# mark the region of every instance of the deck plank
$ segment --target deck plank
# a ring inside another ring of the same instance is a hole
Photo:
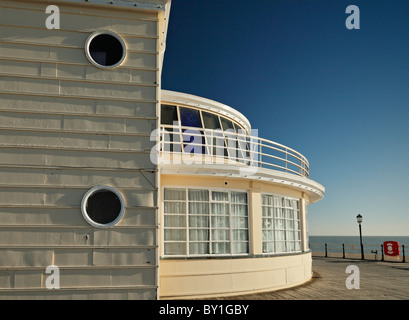
[[[393,262],[387,262],[368,260],[333,258],[317,257],[313,257],[313,279],[304,285],[288,289],[278,291],[244,295],[233,297],[220,297],[216,299],[222,300],[226,299],[231,300],[405,300],[409,299],[409,263]],[[346,267],[353,264],[359,268],[360,278],[360,289],[347,289],[346,285],[346,281],[350,273],[346,273]]]

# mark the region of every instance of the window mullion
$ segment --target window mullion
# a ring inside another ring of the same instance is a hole
[[[232,202],[231,193],[229,190],[228,194],[229,204],[229,225],[230,243],[230,255],[233,255],[233,239],[232,222]]]
[[[212,255],[213,253],[212,239],[213,229],[212,225],[213,213],[213,208],[212,204],[213,202],[212,197],[212,193],[210,189],[209,192],[209,218],[208,216],[209,224],[209,254]]]
[[[272,245],[272,249],[274,253],[277,251],[276,240],[276,231],[275,214],[275,208],[273,200],[273,196],[272,198],[272,202],[270,206],[272,211],[271,210],[272,214],[271,218],[272,226],[272,239],[273,243]]]
[[[185,199],[186,199],[185,203],[186,221],[186,255],[189,256],[190,256],[190,250],[189,245],[190,241],[189,228],[189,208],[188,201],[189,203],[188,194],[188,190],[189,189],[185,188]]]
[[[179,135],[180,139],[181,151],[182,154],[184,151],[184,141],[183,137],[182,126],[180,114],[180,110],[179,106],[176,106],[177,110],[178,124]],[[188,200],[187,197],[186,200]]]

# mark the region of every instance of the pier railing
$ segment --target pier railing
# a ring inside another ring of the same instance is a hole
[[[343,258],[361,258],[361,244],[330,244],[332,243],[317,244],[311,243],[310,248],[314,256],[334,257]],[[378,245],[364,245],[364,259],[367,260],[392,261],[409,262],[405,255],[405,245],[399,245],[400,252],[398,256],[388,256],[384,254],[383,244]]]
[[[160,154],[162,158],[167,154],[174,154],[179,153],[191,155],[200,155],[206,163],[224,163],[264,168],[281,171],[304,177],[309,178],[309,162],[302,154],[284,145],[253,135],[249,135],[242,130],[235,131],[230,129],[224,131],[217,129],[216,130],[170,125],[161,125],[159,133],[160,135]]]

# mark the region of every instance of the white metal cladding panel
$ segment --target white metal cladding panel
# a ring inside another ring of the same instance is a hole
[[[91,151],[84,149],[70,150],[45,148],[25,147],[2,147],[2,151],[0,154],[0,164],[9,167],[18,165],[22,167],[41,166],[53,167],[57,169],[63,169],[68,168],[89,171],[102,169],[111,170],[126,170],[129,172],[138,172],[135,168],[146,168],[147,164],[151,164],[149,152],[144,153],[122,152],[112,152],[108,150],[101,150]]]
[[[86,188],[90,185],[102,185],[105,183],[115,187],[120,187],[124,189],[145,190],[152,190],[155,183],[155,177],[153,173],[145,172],[144,175],[140,174],[131,174],[125,171],[116,171],[113,177],[111,171],[94,170],[90,171],[86,169],[81,171],[77,170],[57,169],[50,167],[29,167],[19,167],[17,173],[14,167],[2,167],[1,172],[4,180],[0,182],[0,188],[7,188],[15,186],[19,186],[56,187]]]
[[[8,58],[13,60],[38,61],[53,63],[59,63],[85,65],[89,63],[88,59],[84,54],[84,47],[73,48],[55,47],[34,44],[29,44],[6,42],[2,42],[0,48],[0,58]],[[122,67],[137,68],[143,68],[149,70],[156,69],[156,59],[155,54],[128,51],[127,56],[122,66]],[[52,32],[58,32],[56,29]]]
[[[41,26],[38,28],[26,28],[20,24],[21,25],[11,25],[3,26],[0,30],[0,38],[4,41],[9,41],[14,43],[43,45],[48,46],[70,48],[78,48],[79,43],[85,43],[89,35],[89,31],[74,30],[62,30],[57,33],[53,30],[49,30]],[[151,53],[156,53],[156,36],[154,35],[149,37],[145,35],[141,36],[132,34],[133,35],[123,35],[125,41],[127,45],[128,50]],[[140,21],[140,25],[155,24],[155,22]],[[44,20],[44,13],[40,13],[43,20]],[[66,24],[62,25],[66,29]],[[134,33],[138,28],[134,28]],[[37,39],[34,43],[33,39]],[[36,17],[37,22],[38,17]]]
[[[89,65],[82,65],[66,64],[50,62],[29,61],[22,59],[9,60],[11,59],[6,57],[0,60],[0,75],[5,75],[24,76],[33,78],[40,77],[51,79],[58,77],[67,81],[82,80],[89,82],[117,84],[129,83],[149,86],[154,86],[156,79],[156,70],[133,69],[125,68],[118,68],[113,72],[107,72]]]
[[[10,206],[17,204],[27,206],[33,205],[36,206],[52,206],[71,207],[78,206],[81,202],[82,198],[89,188],[61,187],[48,186],[42,187],[33,187],[29,186],[25,187],[17,187],[11,186],[7,188],[0,188],[0,199],[2,199],[2,204]],[[153,207],[156,203],[153,192],[149,190],[122,190],[126,199],[127,206],[132,207]]]
[[[154,119],[123,118],[119,117],[106,119],[105,117],[82,116],[80,117],[73,115],[61,114],[46,114],[22,112],[12,112],[2,111],[2,116],[0,119],[0,128],[10,128],[12,123],[13,128],[22,130],[27,129],[46,131],[60,131],[64,130],[64,132],[81,134],[88,133],[111,133],[119,136],[126,134],[133,137],[138,133],[137,137],[147,135],[156,128]],[[129,146],[127,149],[131,149]]]
[[[117,98],[121,99],[150,100],[155,96],[156,90],[156,86],[138,86],[133,84],[95,83],[87,81],[67,81],[56,78],[57,79],[37,78],[33,78],[6,76],[3,75],[0,79],[0,86],[3,92],[9,92],[34,93],[48,95],[58,95],[91,98],[95,96],[114,99]]]
[[[63,5],[60,1],[61,30],[49,30],[45,28],[47,2],[1,1],[0,6],[0,20],[3,26],[0,31],[0,280],[0,299],[15,298],[37,298],[156,299],[157,271],[156,167],[150,162],[150,150],[156,142],[150,141],[150,134],[157,124],[157,92],[159,88],[158,51],[158,16],[153,13],[127,9],[119,10],[90,6]],[[108,229],[97,229],[88,224],[82,216],[80,206],[83,195],[95,185],[111,185],[121,192],[125,200],[126,213],[117,225]],[[127,57],[120,67],[110,71],[94,68],[84,54],[85,41],[91,33],[98,30],[111,30],[122,36],[127,46]],[[45,268],[52,263],[60,267],[61,289],[49,291],[45,287]]]
[[[149,13],[127,9],[123,10],[115,10],[118,8],[110,7],[109,10],[100,8],[92,7],[92,5],[79,7],[58,3],[60,10],[61,31],[66,31],[81,32],[88,31],[103,30],[110,27],[119,33],[129,35],[137,35],[145,37],[157,37],[158,30],[157,21],[157,16],[153,13]],[[0,6],[0,19],[4,25],[20,27],[45,29],[45,19],[49,16],[45,14],[45,10],[49,3],[45,1],[35,1],[38,3],[33,3],[29,1],[20,2],[3,0]]]
[[[87,99],[82,99],[77,97],[51,96],[36,95],[36,93],[30,94],[23,94],[18,92],[13,94],[1,94],[0,110],[16,112],[22,112],[28,114],[35,114],[48,115],[55,114],[67,116],[70,115],[76,117],[80,120],[85,116],[108,118],[121,118],[127,121],[134,118],[143,120],[147,117],[153,120],[156,115],[155,106],[155,102],[125,101],[110,99],[101,99],[98,97],[94,97]],[[110,122],[107,118],[108,124]]]
[[[2,226],[6,227],[7,226],[19,227],[22,229],[30,225],[51,226],[59,226],[88,227],[84,225],[83,217],[79,212],[79,207],[61,207],[57,208],[53,206],[48,207],[44,206],[32,206],[28,207],[19,205],[20,206],[6,206],[1,208],[0,213],[0,221],[2,221]],[[146,227],[147,228],[155,224],[154,208],[146,208],[140,207],[134,208],[128,207],[125,215],[121,221],[119,226],[133,227],[138,228]],[[94,230],[89,227],[90,232]]]

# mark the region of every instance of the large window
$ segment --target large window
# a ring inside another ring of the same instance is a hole
[[[247,193],[239,191],[177,188],[164,188],[163,218],[164,228],[164,256],[171,256],[228,255],[249,254],[248,208]]]
[[[291,198],[275,195],[270,195],[264,194],[262,197],[262,211],[263,253],[271,253],[294,252],[301,251],[301,230],[300,209],[299,200]]]
[[[231,121],[223,116],[193,108],[187,107],[168,105],[161,105],[161,112],[162,139],[163,143],[162,151],[167,151],[174,152],[178,151],[190,154],[204,154],[225,157],[239,162],[246,163],[245,159],[250,160],[249,147],[249,142],[245,130],[237,123]]]

